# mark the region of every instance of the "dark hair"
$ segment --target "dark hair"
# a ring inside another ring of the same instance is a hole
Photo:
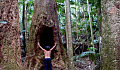
[[[50,46],[45,46],[45,50],[49,51],[50,50]]]

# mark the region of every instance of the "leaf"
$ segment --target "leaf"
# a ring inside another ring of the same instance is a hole
[[[88,50],[97,50],[97,49],[93,47],[89,47]]]
[[[76,19],[76,14],[75,13],[70,13],[75,17]]]
[[[28,32],[25,30],[20,31],[23,33],[24,32]]]
[[[87,52],[82,52],[80,55],[80,57],[88,56],[90,54],[95,54],[95,52],[91,51],[85,51]]]
[[[94,44],[97,44],[99,41],[98,40],[94,40]]]
[[[0,21],[0,23],[6,24],[8,22],[4,21]]]
[[[65,0],[56,0],[57,2],[64,3]]]

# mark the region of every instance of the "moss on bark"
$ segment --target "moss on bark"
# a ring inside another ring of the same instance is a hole
[[[117,17],[119,17],[117,13],[119,13],[118,10],[120,10],[116,7],[115,3],[118,3],[118,1],[106,0],[102,0],[102,16],[103,14],[102,21],[102,41],[101,56],[101,70],[119,70],[118,66],[119,67],[117,63],[118,63],[120,64],[120,62],[118,62],[117,56],[119,55],[118,52],[118,50],[119,46],[118,46],[120,39],[118,41],[116,37],[118,37],[118,35],[120,32],[116,30],[119,30],[120,26],[120,24],[118,22],[119,18]]]

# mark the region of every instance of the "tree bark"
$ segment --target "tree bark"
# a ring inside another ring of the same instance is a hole
[[[66,34],[67,44],[67,48],[68,62],[68,66],[69,64],[68,69],[69,70],[74,70],[73,56],[73,49],[72,44],[72,40],[71,27],[71,22],[70,9],[70,5],[69,0],[65,0],[65,10],[66,18],[65,16],[66,20]]]
[[[15,69],[19,70],[22,69],[21,54],[20,42],[19,29],[19,15],[18,4],[18,0],[1,0],[0,3],[0,21],[3,21],[8,22],[6,24],[0,23],[0,69],[3,70],[9,70],[7,69],[13,70],[17,70]]]
[[[34,8],[32,20],[30,32],[29,37],[29,46],[28,46],[26,59],[24,64],[24,68],[26,69],[33,70],[44,70],[44,58],[43,51],[38,47],[37,42],[40,42],[40,44],[43,48],[48,45],[51,47],[55,44],[53,43],[56,42],[58,44],[54,50],[53,50],[51,54],[52,60],[52,66],[53,70],[67,70],[66,55],[64,51],[64,49],[62,45],[60,36],[59,31],[58,21],[57,17],[56,0],[35,0],[34,4]]]
[[[102,0],[101,4],[102,6],[102,41],[101,56],[101,70],[120,70],[120,52],[119,54],[120,48],[120,1],[118,0]]]

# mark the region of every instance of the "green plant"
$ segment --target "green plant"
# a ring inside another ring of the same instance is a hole
[[[84,52],[79,55],[81,57],[89,56],[89,57],[93,62],[94,60],[95,65],[96,64],[100,61],[99,56],[100,58],[100,53],[97,53],[92,50],[98,50],[96,48],[92,47],[91,47],[87,49],[90,50],[85,52]]]

